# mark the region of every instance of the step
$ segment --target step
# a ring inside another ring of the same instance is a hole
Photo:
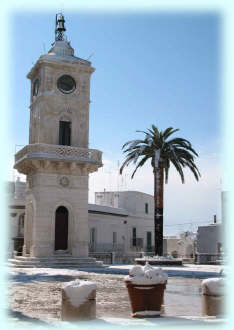
[[[86,258],[88,259],[79,259],[65,260],[47,259],[43,260],[41,259],[37,259],[33,260],[29,259],[22,260],[16,259],[8,259],[9,262],[20,263],[30,262],[31,263],[66,263],[64,264],[69,263],[79,264],[82,263],[94,263],[99,262],[94,259],[90,259]]]
[[[93,265],[88,264],[76,265],[63,265],[65,264],[57,265],[45,264],[41,265],[29,264],[30,265],[26,264],[18,265],[10,264],[12,265],[8,265],[9,267],[20,268],[67,268],[65,269],[70,268],[80,269],[85,268],[102,268],[107,266],[96,264],[91,264]]]
[[[49,264],[59,265],[62,264],[67,265],[71,264],[74,265],[91,264],[89,265],[97,264],[101,264],[104,262],[100,261],[96,261],[96,262],[91,261],[81,262],[50,262],[42,262],[36,261],[38,262],[27,261],[19,262],[21,261],[16,261],[12,260],[12,261],[9,260],[8,262],[11,264],[19,265],[24,264],[32,264],[36,265]]]
[[[70,255],[64,256],[59,256],[53,255],[55,256],[43,257],[29,257],[21,256],[17,256],[13,259],[24,260],[32,260],[39,259],[44,260],[49,259],[47,260],[56,259],[73,259],[88,260],[86,259],[96,260],[95,258],[91,257],[75,257]]]
[[[14,259],[8,259],[8,265],[13,267],[24,268],[39,267],[43,268],[47,268],[76,267],[82,268],[87,267],[85,268],[92,267],[104,267],[103,263],[102,261],[98,261],[97,262],[95,258],[82,258],[72,257],[66,258],[60,259],[62,258],[46,257],[42,258],[28,257],[17,257]]]

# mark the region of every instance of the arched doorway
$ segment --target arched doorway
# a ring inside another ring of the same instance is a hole
[[[68,246],[68,211],[66,207],[62,206],[61,206],[57,208],[55,215],[55,250],[67,250]]]

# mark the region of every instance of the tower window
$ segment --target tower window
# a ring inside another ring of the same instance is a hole
[[[70,146],[71,144],[71,123],[67,121],[60,121],[59,124],[59,145],[65,145]]]
[[[33,86],[33,96],[37,96],[39,88],[39,79],[38,78],[34,81]]]

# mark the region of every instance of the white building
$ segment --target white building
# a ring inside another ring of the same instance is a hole
[[[222,191],[221,196],[221,222],[217,223],[215,215],[214,219],[214,223],[207,225],[198,227],[197,236],[197,263],[202,264],[207,264],[218,263],[222,262],[223,258],[225,258],[227,254],[227,230],[228,214],[227,210],[229,201],[229,195],[228,191]]]
[[[142,251],[152,251],[153,247],[154,237],[153,202],[153,196],[141,192],[131,191],[123,191],[119,192],[101,192],[95,193],[95,198],[96,204],[88,204],[89,252],[112,252],[114,251],[126,254],[133,254]],[[12,238],[15,238],[15,249],[17,246],[16,242],[23,242],[24,230],[25,202],[25,195],[26,183],[18,180],[14,183],[11,182],[8,186],[10,217],[10,223],[11,235],[9,248],[12,254],[14,247],[14,243]],[[115,201],[113,205],[113,198]]]
[[[179,236],[172,236],[164,237],[165,244],[165,250],[174,257],[182,257],[184,258],[193,260],[195,256],[196,250],[196,233],[187,231],[185,232],[181,232]]]
[[[221,223],[217,224],[215,223],[205,226],[199,226],[198,228],[197,241],[197,263],[202,264],[217,263],[222,257],[224,241],[223,229],[223,225]]]
[[[95,192],[95,207],[112,207],[112,211],[115,212],[116,208],[124,211],[127,216],[124,220],[117,222],[112,219],[112,222],[110,226],[110,231],[112,227],[113,237],[113,241],[115,240],[117,227],[119,228],[119,233],[117,239],[118,244],[124,246],[124,251],[135,251],[139,250],[146,251],[151,251],[154,240],[154,218],[153,214],[154,206],[153,196],[145,193],[134,191],[123,191],[119,192]],[[102,235],[100,240],[101,242],[105,241],[105,235]],[[89,225],[91,220],[89,215]],[[109,217],[108,223],[111,219]]]
[[[154,218],[153,214],[154,206],[153,196],[145,193],[134,191],[121,191],[109,192],[95,192],[95,204],[88,204],[89,251],[89,254],[96,257],[105,260],[105,254],[110,259],[110,254],[114,252],[118,258],[119,262],[131,262],[134,258],[142,253],[154,251]],[[18,241],[22,246],[24,229],[25,201],[25,183],[18,180],[14,183],[12,182],[8,185],[11,235],[9,251],[13,254],[14,244],[16,249]],[[179,237],[173,236],[164,237],[164,254],[171,254],[175,256],[189,258],[194,257],[195,252],[194,250],[195,246],[196,234],[188,232],[181,233]],[[13,242],[12,238],[17,238]]]

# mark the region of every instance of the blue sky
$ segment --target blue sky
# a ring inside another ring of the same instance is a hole
[[[103,14],[71,12],[64,10],[68,39],[75,50],[75,55],[86,59],[91,55],[90,59],[96,70],[93,74],[91,82],[90,127],[90,147],[103,150],[104,168],[90,177],[90,194],[97,190],[121,188],[122,182],[122,189],[137,189],[149,193],[153,193],[153,187],[150,167],[141,170],[133,183],[128,177],[121,178],[117,176],[117,161],[123,161],[121,147],[126,141],[142,136],[135,130],[145,130],[153,123],[161,129],[171,126],[180,129],[179,135],[190,140],[200,156],[199,163],[202,174],[202,180],[198,185],[189,174],[186,185],[181,185],[173,170],[165,194],[165,220],[167,224],[188,222],[211,221],[213,214],[219,213],[219,203],[221,187],[220,151],[221,139],[220,77],[222,20],[216,12],[191,12],[181,13],[177,12],[123,13],[107,13]],[[55,12],[17,12],[11,16],[10,22],[11,34],[10,62],[11,82],[11,129],[10,148],[14,154],[15,144],[24,145],[28,143],[29,111],[29,97],[30,85],[26,75],[40,55],[48,51],[54,39],[54,20]],[[194,198],[195,204],[191,204],[191,197]]]

